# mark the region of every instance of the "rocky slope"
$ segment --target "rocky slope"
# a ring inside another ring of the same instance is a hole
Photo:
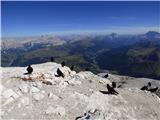
[[[42,64],[33,65],[34,72],[30,75],[24,75],[26,67],[15,67],[1,68],[2,74],[1,82],[0,86],[1,112],[1,119],[21,119],[29,119],[62,120],[123,120],[160,120],[160,98],[155,94],[145,91],[141,91],[140,88],[149,81],[155,86],[160,86],[160,82],[153,80],[144,78],[138,79],[124,76],[120,76],[109,74],[109,78],[102,78],[103,74],[96,75],[88,71],[84,71],[77,73],[75,71],[71,71],[68,67],[61,67],[61,65],[56,63],[46,63]],[[119,87],[115,90],[120,93],[117,96],[115,95],[104,94],[99,91],[107,91],[106,84],[111,84],[112,81],[115,81]],[[55,77],[56,72],[58,67],[64,73],[65,77]]]

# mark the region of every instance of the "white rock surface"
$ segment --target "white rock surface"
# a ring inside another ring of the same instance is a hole
[[[5,88],[4,87],[1,83],[0,85],[0,93],[2,93]]]
[[[1,109],[3,114],[1,114],[1,118],[5,120],[17,119],[21,120],[26,119],[38,120],[42,119],[49,120],[73,120],[77,118],[77,120],[141,120],[160,120],[160,101],[159,97],[152,93],[140,90],[140,87],[144,85],[149,81],[155,86],[160,87],[160,82],[151,79],[141,78],[136,78],[125,76],[121,76],[109,74],[109,78],[101,78],[102,74],[98,76],[88,71],[84,71],[77,73],[71,70],[67,67],[61,67],[61,65],[56,63],[44,63],[40,64],[32,65],[34,72],[30,75],[23,75],[26,68],[22,67],[10,67],[2,68],[2,81],[0,85],[4,89],[1,89],[1,98],[2,104]],[[117,84],[123,86],[115,89],[120,94],[116,96],[114,95],[103,94],[99,91],[107,91],[106,84],[110,84],[114,80]],[[58,67],[65,74],[65,78],[59,77],[55,77],[56,72]],[[48,85],[42,82],[45,81],[49,81],[53,83],[52,85]]]
[[[28,93],[29,91],[29,85],[25,83],[23,83],[19,85],[19,88],[22,93]]]
[[[33,82],[32,86],[33,84],[33,86],[38,88],[42,88],[42,83],[40,82]]]
[[[30,100],[29,97],[23,97],[21,98],[20,99],[18,104],[18,108],[25,107],[29,105],[30,104]]]
[[[33,96],[34,99],[38,101],[44,98],[44,95],[41,93],[34,93]]]
[[[47,114],[56,114],[62,116],[66,115],[65,114],[65,108],[60,106],[56,107],[49,106],[45,112]]]
[[[3,92],[2,93],[2,97],[6,98],[6,99],[10,97],[13,97],[15,99],[19,97],[12,89],[8,89]]]
[[[2,105],[3,106],[4,106],[14,101],[14,99],[15,98],[11,97],[7,99],[6,100]]]
[[[30,89],[30,93],[36,93],[40,91],[37,87],[31,86]]]
[[[77,78],[73,78],[67,82],[72,85],[80,85],[82,82],[78,80],[75,79]]]
[[[54,94],[50,92],[48,95],[49,99],[50,97],[51,99],[57,101],[55,100],[61,99],[56,95],[54,95]]]

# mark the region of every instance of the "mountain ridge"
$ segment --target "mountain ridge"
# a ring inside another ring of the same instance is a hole
[[[81,37],[79,34],[76,40],[76,36],[72,36],[65,39],[65,36],[60,39],[67,42],[61,45],[50,45],[44,44],[34,45],[30,44],[26,45],[26,48],[20,49],[10,49],[2,51],[2,66],[26,66],[30,64],[42,63],[50,61],[50,58],[53,57],[56,62],[60,62],[65,61],[69,64],[77,64],[76,70],[79,71],[83,70],[86,67],[90,68],[91,71],[95,73],[103,72],[105,70],[115,71],[118,74],[127,75],[138,77],[148,77],[152,78],[159,79],[160,71],[157,67],[158,67],[160,63],[159,50],[158,48],[160,44],[160,39],[153,36],[153,34],[157,36],[158,32],[148,32],[148,33],[140,35],[129,36],[125,35],[118,35],[114,33],[107,35],[99,35],[90,36],[88,35]],[[105,59],[108,56],[106,56],[101,59],[100,58],[104,53],[110,54],[112,51],[116,58],[114,59],[110,55],[110,58],[114,60],[110,62],[111,63],[107,63]],[[127,70],[125,69],[120,69],[116,66],[122,66],[123,61],[123,68],[128,67],[129,64],[134,70],[127,69],[131,70],[126,72],[122,70]],[[123,58],[124,61],[121,60],[115,67],[114,65],[116,60],[120,59],[118,58]],[[147,70],[140,69],[137,65],[138,60],[138,64],[142,63],[142,67]],[[100,63],[104,63],[104,66],[109,65],[107,64],[114,66],[111,68],[105,67]],[[148,34],[152,34],[152,38],[148,38],[144,37]],[[121,57],[118,53],[120,50],[121,54],[125,57]],[[142,72],[144,71],[150,71],[148,72]],[[111,37],[115,35],[115,37]]]

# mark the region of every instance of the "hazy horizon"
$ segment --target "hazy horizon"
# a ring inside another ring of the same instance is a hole
[[[33,35],[21,36],[2,36],[2,39],[7,38],[23,38],[24,37],[25,38],[30,37],[34,37],[47,36],[47,35],[50,36],[65,36],[80,35],[93,35],[91,34],[96,35],[108,35],[114,33],[118,34],[119,35],[139,35],[144,34],[151,31],[152,33],[152,31],[160,33],[159,31],[154,30],[150,30],[145,32],[139,33],[134,33],[132,34],[128,33],[124,33],[110,32],[106,33],[108,32],[104,33],[106,32],[87,32],[89,33],[85,32],[81,32],[75,33],[77,32],[73,33],[75,32],[67,33],[51,33],[39,34],[35,35],[37,34]]]

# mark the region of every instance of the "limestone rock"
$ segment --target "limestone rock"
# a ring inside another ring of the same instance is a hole
[[[0,93],[2,93],[2,92],[5,88],[1,83],[0,85]]]
[[[4,106],[14,101],[14,98],[12,97],[10,97],[1,105]]]
[[[15,93],[12,89],[8,89],[3,92],[2,93],[2,97],[6,98],[6,99],[10,97],[13,97],[15,99],[19,97],[19,95]]]
[[[34,92],[33,97],[36,101],[38,101],[44,98],[44,95],[41,93],[35,93]]]
[[[55,111],[58,115],[63,116],[66,114],[65,108],[63,107],[58,106],[55,110]]]
[[[70,96],[76,98],[77,98],[81,101],[86,102],[88,102],[88,97],[86,95],[76,92],[75,91],[73,95]]]
[[[74,120],[105,120],[105,116],[104,118],[102,114],[101,116],[101,111],[97,109],[96,109],[92,111],[86,111],[88,112],[84,113],[84,115],[76,117],[76,119]]]
[[[77,81],[74,77],[73,79],[69,80],[68,81],[69,84],[74,85],[80,85],[82,82],[78,80]]]
[[[35,93],[40,91],[37,87],[31,86],[30,89],[30,93]]]
[[[23,97],[20,99],[20,103],[24,105],[25,106],[30,104],[30,100],[29,97]]]
[[[64,107],[59,106],[55,107],[49,106],[45,112],[47,114],[56,114],[62,116],[64,116],[66,112]]]
[[[154,93],[142,91],[139,89],[144,85],[146,85],[148,81],[155,81],[151,83],[158,87],[160,86],[160,82],[159,81],[143,78],[144,79],[137,78],[125,77],[121,77],[117,75],[109,74],[109,78],[103,78],[96,75],[88,71],[84,71],[77,73],[70,70],[67,66],[63,67],[59,64],[52,62],[47,63],[32,65],[34,69],[34,73],[30,75],[22,75],[26,68],[22,67],[8,67],[2,68],[3,73],[2,78],[2,91],[0,99],[2,100],[2,110],[4,114],[2,114],[2,119],[6,120],[7,119],[51,119],[62,120],[66,119],[89,120],[160,120],[160,100],[158,96],[159,94],[159,89],[155,95]],[[106,84],[111,84],[112,81],[119,82],[125,82],[122,88],[115,88],[119,95],[104,94],[98,91],[107,91]],[[55,77],[56,71],[58,67],[64,72],[65,76],[64,78],[60,77]],[[32,80],[30,81],[23,81],[21,77],[26,77],[30,76]],[[44,81],[49,81],[53,83],[52,85],[46,85],[42,83]]]
[[[39,88],[42,88],[42,83],[40,82],[36,82],[38,81],[34,82],[33,81],[32,86]]]
[[[50,79],[45,79],[45,81],[44,79],[42,83],[48,85],[53,85],[53,81]]]
[[[48,95],[48,97],[56,101],[57,100],[60,98],[58,96],[53,94],[53,93],[50,92]]]
[[[28,93],[29,91],[29,85],[25,83],[23,83],[19,85],[19,88],[22,93]]]
[[[30,103],[29,97],[23,97],[21,98],[20,99],[18,104],[18,108],[25,107],[23,106],[28,106]]]

